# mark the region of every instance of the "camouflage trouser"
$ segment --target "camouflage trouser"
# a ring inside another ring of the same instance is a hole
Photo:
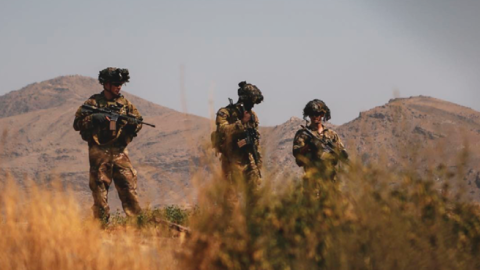
[[[303,177],[303,193],[304,195],[318,198],[324,196],[326,192],[339,192],[339,185],[337,180],[335,167],[333,166],[325,166],[309,167],[305,168],[305,173]]]
[[[127,216],[136,216],[141,210],[138,200],[137,189],[137,174],[131,164],[126,152],[122,149],[92,145],[89,150],[90,172],[90,180],[89,185],[93,196],[94,202],[93,209],[94,217],[107,220],[109,219],[108,192],[109,188],[113,180],[124,210]]]
[[[244,163],[239,161],[235,161],[231,162],[226,158],[222,158],[222,170],[225,177],[231,181],[243,181],[248,184],[255,188],[261,184],[261,179],[256,165],[251,163]]]
[[[228,187],[224,195],[224,200],[231,205],[237,202],[239,193],[243,193],[245,197],[246,207],[251,206],[255,204],[258,199],[256,195],[261,183],[261,179],[259,171],[252,158],[248,163],[237,161],[230,161],[227,157],[222,157],[222,170],[224,175],[228,182]]]

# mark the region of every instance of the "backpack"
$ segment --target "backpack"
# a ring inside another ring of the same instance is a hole
[[[221,133],[217,130],[216,130],[211,133],[211,141],[212,147],[215,151],[216,154],[221,153],[223,153],[223,148],[225,139],[224,134]]]
[[[211,133],[211,140],[212,148],[215,149],[216,154],[221,153],[223,153],[225,144],[225,135],[218,130],[218,125],[216,129],[216,130]],[[235,108],[233,102],[233,100],[229,98],[229,102],[230,104],[226,107],[225,107],[230,113],[231,115],[231,110]]]

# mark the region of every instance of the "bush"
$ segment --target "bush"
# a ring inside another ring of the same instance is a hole
[[[368,167],[353,163],[348,172],[339,173],[339,182],[335,183],[315,178],[318,190],[304,186],[304,181],[294,182],[277,194],[268,187],[258,191],[260,199],[253,209],[248,211],[248,203],[240,201],[232,207],[222,206],[222,181],[215,181],[203,191],[199,203],[202,214],[191,218],[192,234],[181,254],[184,269],[478,269],[480,265],[480,209],[476,204],[459,200],[457,196],[450,196],[449,182],[462,181],[461,175],[458,180],[448,171],[442,176],[445,180],[440,186],[426,175],[420,176],[413,171],[394,173],[383,168]]]

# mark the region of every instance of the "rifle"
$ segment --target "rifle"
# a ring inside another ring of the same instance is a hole
[[[315,135],[306,127],[302,125],[301,126],[304,131],[308,134],[310,138],[319,142],[326,151],[335,155],[342,160],[347,161],[348,161],[348,154],[343,148],[339,154],[336,146],[329,140],[328,141]]]
[[[82,112],[93,113],[102,113],[107,114],[111,121],[115,121],[124,119],[131,123],[138,124],[143,124],[155,128],[155,125],[144,122],[141,118],[137,118],[136,116],[132,115],[127,115],[121,114],[119,113],[121,109],[124,106],[116,105],[112,105],[108,107],[104,108],[101,108],[88,105],[85,104],[81,106],[82,110]]]
[[[191,229],[187,227],[177,224],[176,224],[165,219],[162,219],[158,217],[153,217],[153,222],[166,225],[166,226],[179,232],[183,232],[187,234],[191,234]]]
[[[253,128],[247,128],[245,133],[246,135],[245,142],[246,140],[246,145],[248,145],[252,148],[252,152],[254,160],[258,170],[260,178],[262,178],[261,172],[259,168],[258,169],[259,160],[259,156],[257,147],[254,141],[259,139],[258,132]]]

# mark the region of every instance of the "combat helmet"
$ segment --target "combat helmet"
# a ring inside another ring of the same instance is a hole
[[[113,67],[109,67],[100,71],[99,74],[98,79],[100,84],[110,83],[117,84],[122,84],[128,82],[130,78],[128,69],[125,69]]]
[[[253,107],[254,104],[258,104],[262,102],[264,98],[259,88],[254,85],[250,84],[245,81],[243,81],[238,84],[240,88],[238,90],[239,102],[241,102],[247,107]]]
[[[314,99],[314,100],[308,102],[303,110],[303,117],[306,121],[307,120],[306,116],[314,115],[315,113],[319,113],[323,112],[324,114],[324,118],[323,116],[324,121],[327,121],[331,119],[330,109],[328,107],[323,101],[318,99]]]

